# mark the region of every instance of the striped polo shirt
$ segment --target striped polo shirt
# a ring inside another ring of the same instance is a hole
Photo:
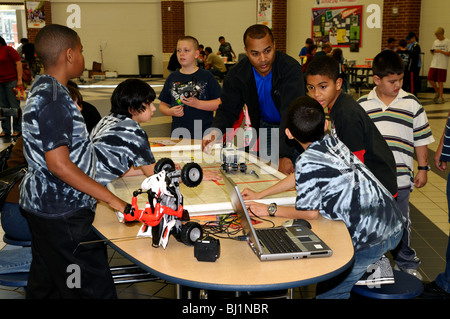
[[[425,110],[415,96],[402,90],[400,90],[396,98],[387,106],[379,99],[374,88],[369,94],[361,97],[358,101],[363,108],[374,122],[381,134],[382,134],[393,153],[396,163],[398,189],[414,188],[414,175],[413,162],[414,148],[433,143],[434,141]]]
[[[448,117],[445,128],[444,137],[443,146],[440,158],[441,161],[450,162],[450,116]]]

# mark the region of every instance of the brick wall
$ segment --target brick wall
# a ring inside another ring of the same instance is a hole
[[[51,5],[50,1],[45,1],[44,6],[44,12],[46,25],[52,24]],[[40,29],[41,28],[28,28],[27,26],[27,37],[30,42],[33,43],[35,42],[35,38]],[[25,5],[26,7],[26,2]]]
[[[162,0],[161,3],[162,32],[162,45],[163,53],[172,53],[176,47],[177,41],[179,38],[185,35],[185,22],[184,1],[166,1]]]
[[[276,45],[276,49],[280,51],[286,52],[286,44],[287,22],[287,0],[273,0],[272,19],[272,31]]]
[[[384,0],[382,31],[382,45],[381,49],[384,49],[387,45],[388,38],[392,37],[399,41],[400,39],[404,39],[409,32],[415,32],[420,41],[419,29],[420,25],[421,0]],[[392,8],[398,7],[398,12],[395,16],[392,12]]]

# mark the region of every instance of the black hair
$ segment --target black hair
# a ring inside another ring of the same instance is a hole
[[[399,46],[402,47],[406,47],[407,45],[407,41],[405,39],[401,39],[400,41],[399,39]]]
[[[395,52],[390,50],[383,50],[374,58],[372,67],[373,71],[373,75],[375,75],[381,78],[391,74],[396,74],[398,75],[404,72],[404,65],[403,61],[399,55]]]
[[[156,94],[152,87],[147,83],[139,79],[127,79],[119,84],[115,89],[111,97],[111,112],[118,114],[125,115],[128,117],[132,117],[129,111],[130,109],[139,112],[143,112],[146,108],[143,104],[148,104],[154,101],[156,97]]]
[[[56,24],[50,24],[52,25],[47,25],[38,32],[35,39],[35,52],[44,66],[52,66],[57,62],[62,52],[70,48],[74,49],[80,41],[78,34],[73,30],[65,26]]]
[[[73,80],[69,80],[66,86],[72,99],[73,100],[77,102],[80,107],[81,107],[83,102],[83,98],[80,91],[79,92],[78,85]]]
[[[321,139],[324,135],[325,116],[323,107],[314,99],[308,96],[302,96],[295,99],[290,105],[287,112],[286,126],[296,140],[302,143],[313,142]]]
[[[340,63],[342,59],[343,53],[342,49],[338,48],[336,48],[332,50],[331,55],[336,61]]]
[[[311,44],[313,45],[309,45],[307,49],[307,53],[312,54],[313,50],[318,48],[317,47],[315,44]]]
[[[339,63],[333,57],[326,55],[320,56],[315,56],[308,65],[306,71],[306,76],[311,75],[313,76],[316,75],[326,76],[336,82],[339,77]]]
[[[270,28],[269,28],[265,25],[260,24],[256,24],[249,27],[248,27],[243,36],[244,47],[245,46],[246,48],[246,41],[247,37],[254,39],[260,39],[264,38],[268,33],[270,37],[272,42],[274,41],[272,32]]]
[[[82,107],[83,101],[82,95],[81,94],[77,87],[69,85],[68,84],[67,88],[72,99],[75,102],[81,107]]]
[[[207,46],[209,47],[206,47],[204,50],[205,52],[212,53],[212,51],[211,47]]]

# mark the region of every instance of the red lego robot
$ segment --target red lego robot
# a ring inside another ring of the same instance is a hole
[[[191,247],[203,234],[202,228],[198,223],[189,221],[190,219],[188,211],[183,208],[183,197],[179,189],[180,181],[189,187],[196,187],[202,182],[203,174],[201,167],[196,163],[186,163],[181,170],[176,170],[174,162],[168,158],[162,158],[155,165],[155,174],[145,179],[141,184],[141,188],[133,192],[132,204],[126,210],[124,214],[124,220],[129,222],[137,220],[143,223],[140,233],[147,233],[151,231],[152,241],[152,245],[155,247],[163,246],[165,249],[169,237],[172,233],[176,239]],[[137,197],[142,193],[147,193],[148,199],[144,209],[139,209],[137,202]]]

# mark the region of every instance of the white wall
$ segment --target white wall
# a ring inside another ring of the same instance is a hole
[[[223,35],[228,43],[229,41],[236,55],[240,53],[244,53],[243,34],[248,27],[256,23],[256,0],[228,0],[224,1],[212,0],[185,0],[185,31],[187,35],[191,35],[197,38],[200,43],[206,47],[210,46],[215,53],[219,47],[218,37]]]
[[[74,3],[81,7],[81,28],[75,30],[80,34],[84,47],[84,53],[86,60],[86,67],[90,69],[93,61],[100,62],[100,44],[106,41],[107,45],[103,52],[105,68],[116,71],[123,75],[138,74],[138,54],[153,54],[153,74],[163,74],[163,59],[167,59],[162,53],[162,37],[160,4],[160,0],[137,0],[129,1],[109,0],[52,0],[52,18],[54,23],[65,24],[69,15],[66,11],[68,5]],[[236,54],[244,52],[242,36],[246,28],[256,22],[256,8],[257,0],[185,0],[185,33],[194,36],[205,46],[211,46],[215,52],[218,48],[218,36],[222,35],[231,43]],[[439,25],[447,30],[447,35],[450,39],[450,20],[447,15],[450,10],[450,0],[422,0],[420,35],[419,42],[425,54],[423,71],[426,76],[431,60],[429,50],[435,38],[434,31]],[[311,36],[311,9],[318,6],[316,0],[288,0],[287,53],[296,58],[306,38]],[[367,5],[376,4],[383,10],[383,0],[333,0],[331,6],[364,5],[362,36],[362,45],[358,53],[350,52],[349,48],[343,48],[344,56],[348,59],[363,63],[365,58],[372,58],[380,51],[382,30],[368,28],[365,22],[368,16]],[[24,3],[20,0],[12,0],[12,2]],[[446,85],[450,86],[450,78]]]
[[[162,74],[162,43],[161,10],[160,1],[134,1],[130,2],[122,1],[70,1],[53,0],[51,5],[52,9],[52,23],[67,25],[66,21],[70,14],[66,12],[68,4],[77,3],[81,10],[81,28],[74,28],[80,36],[84,49],[86,69],[92,69],[92,61],[101,62],[100,45],[103,44],[103,58],[105,70],[116,71],[121,75],[139,74],[138,55],[147,54],[153,54],[152,74]]]

